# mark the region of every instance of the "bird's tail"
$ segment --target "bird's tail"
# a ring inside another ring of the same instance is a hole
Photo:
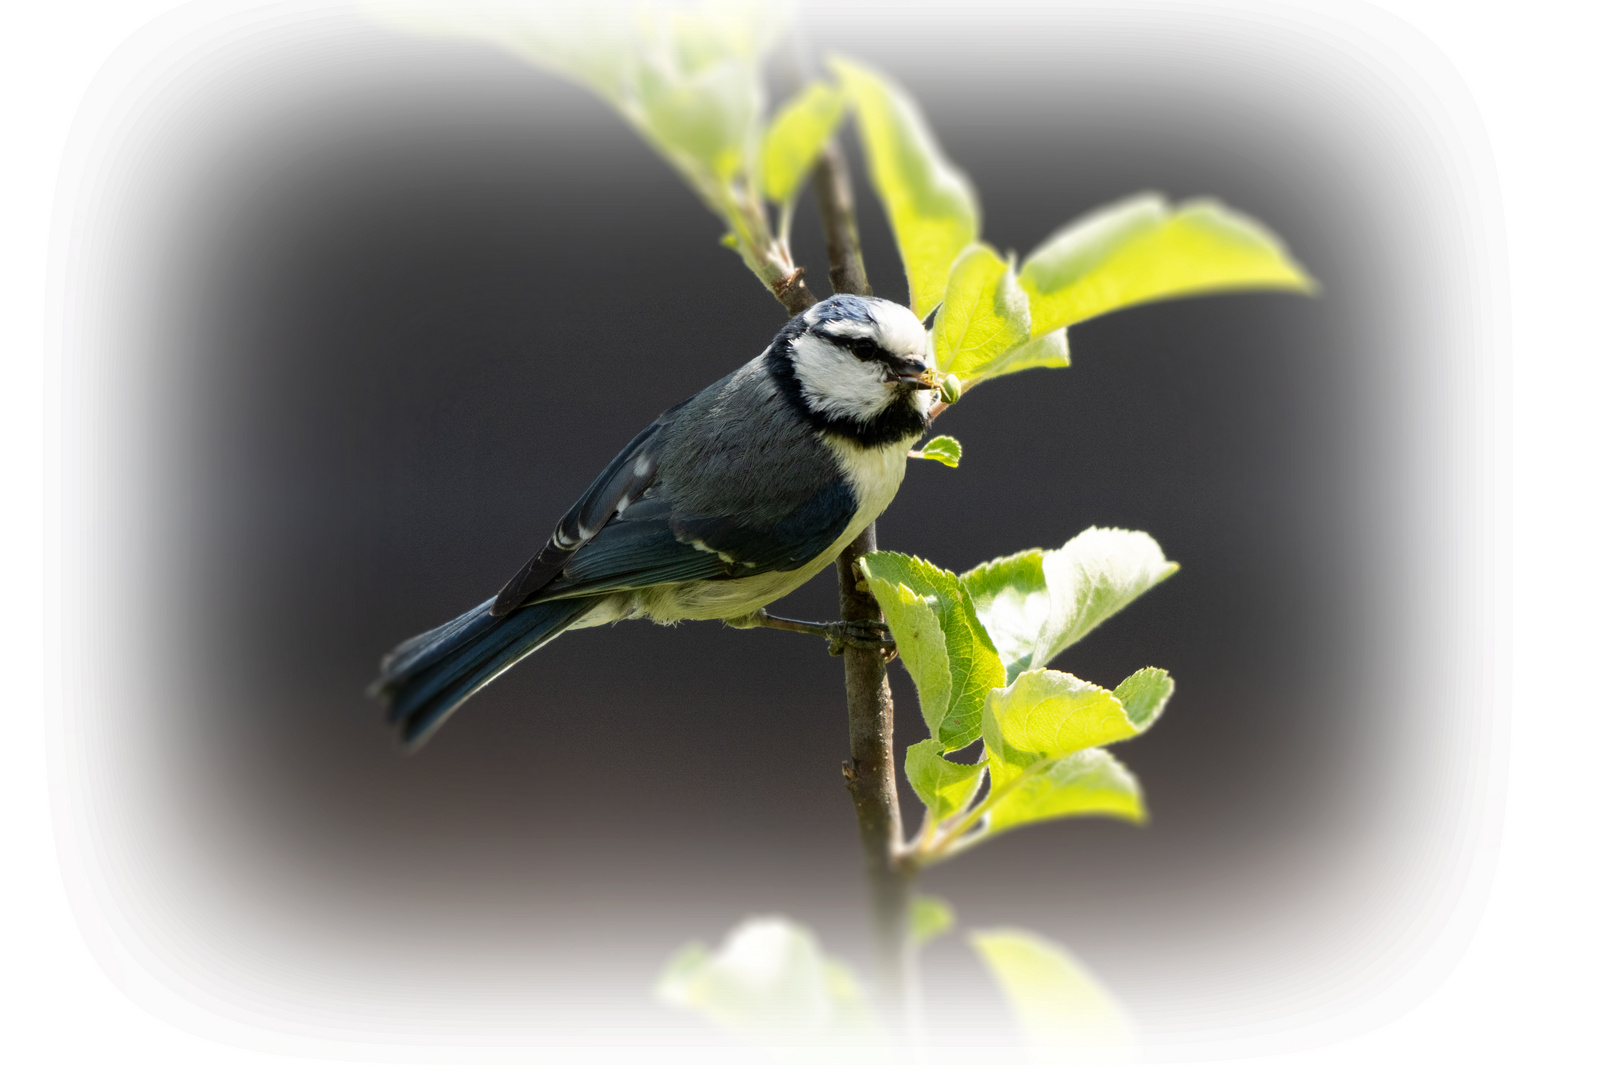
[[[443,625],[400,644],[382,660],[382,676],[368,691],[387,703],[388,717],[405,750],[415,750],[470,696],[529,654],[561,634],[599,602],[599,597],[583,597],[532,604],[500,617],[489,614],[490,600]]]

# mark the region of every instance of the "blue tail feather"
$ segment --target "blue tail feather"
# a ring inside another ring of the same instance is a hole
[[[382,676],[369,692],[387,702],[389,722],[394,726],[404,748],[411,751],[422,744],[461,703],[516,662],[556,637],[595,606],[601,598],[592,596],[528,605],[501,617],[490,614],[490,600],[435,629],[402,643],[383,660]]]

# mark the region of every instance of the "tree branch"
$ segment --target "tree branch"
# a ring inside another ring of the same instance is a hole
[[[893,698],[886,676],[886,654],[879,649],[855,648],[843,650],[851,755],[843,765],[843,776],[854,806],[867,872],[876,951],[877,1004],[895,1032],[917,1035],[920,1025],[920,999],[916,989],[914,951],[908,938],[912,866],[899,858],[904,840],[893,748]],[[844,154],[835,135],[823,148],[810,178],[818,205],[829,262],[829,278],[835,292],[871,296],[856,224],[853,188]],[[875,525],[870,525],[837,559],[841,619],[846,623],[881,622],[883,613],[869,591],[860,591],[858,559],[876,548]],[[770,288],[791,314],[797,314],[815,303],[815,297],[803,283],[803,268],[798,268]],[[799,40],[799,82],[804,81],[804,42]]]
[[[835,292],[871,296],[872,292],[865,270],[855,219],[853,191],[847,166],[840,146],[835,139],[827,144],[814,169],[812,184],[816,195],[829,262],[829,278]]]
[[[803,267],[796,267],[789,275],[771,284],[771,291],[791,315],[796,315],[806,310],[817,302],[817,298],[805,283],[805,273]]]
[[[908,1020],[915,1011],[911,955],[907,934],[911,875],[896,860],[904,841],[893,746],[893,703],[882,653],[872,649],[851,649],[843,652],[851,758],[843,764],[844,781],[854,806],[866,866],[876,946],[879,1003],[892,1020]],[[837,559],[841,619],[848,621],[881,619],[883,613],[869,591],[859,591],[858,558],[876,548],[875,526],[869,526]]]
[[[911,871],[897,859],[904,840],[896,776],[893,737],[893,704],[883,653],[869,649],[853,649],[843,652],[851,757],[843,766],[844,780],[853,802],[866,864],[876,949],[879,1004],[897,1030],[918,1031],[920,1007],[909,930]],[[853,191],[846,162],[835,137],[824,148],[812,176],[829,259],[829,278],[836,292],[873,295],[864,267],[855,219]],[[874,523],[837,557],[841,620],[847,621],[882,620],[882,611],[868,589],[862,591],[857,560],[877,548]]]

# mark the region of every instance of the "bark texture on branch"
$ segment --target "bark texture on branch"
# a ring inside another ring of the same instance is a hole
[[[854,804],[868,882],[876,952],[879,1004],[893,1021],[901,1021],[912,1012],[910,953],[907,938],[911,875],[898,865],[896,856],[904,840],[894,758],[892,693],[886,676],[885,654],[879,649],[860,648],[843,650],[851,757],[843,766],[844,781]],[[869,526],[837,559],[841,620],[881,620],[882,612],[872,595],[857,588],[860,579],[857,560],[876,547],[875,526]]]
[[[897,860],[904,839],[895,768],[892,695],[887,678],[885,653],[875,649],[847,649],[843,652],[851,757],[844,767],[845,782],[854,806],[866,865],[875,944],[878,1003],[895,1032],[917,1032],[920,1003],[915,987],[914,956],[909,941],[910,871]],[[835,138],[825,146],[812,175],[829,261],[829,277],[835,292],[869,296],[873,294],[865,270],[855,218],[853,190],[846,161]],[[859,590],[858,558],[876,548],[875,523],[839,555],[837,562],[841,620],[882,620],[882,611],[869,591]]]
[[[893,736],[893,700],[887,677],[885,652],[871,648],[847,648],[843,651],[851,758],[843,764],[844,780],[854,806],[868,880],[874,938],[877,1005],[896,1035],[918,1030],[920,1004],[915,988],[914,953],[908,941],[911,873],[897,858],[903,844],[903,826],[897,786]],[[855,218],[853,190],[846,161],[835,137],[824,148],[812,172],[811,185],[816,197],[829,261],[829,278],[835,292],[869,296],[873,294],[865,270]],[[859,590],[858,558],[876,549],[876,526],[870,526],[837,558],[841,621],[882,621],[882,611],[869,591]],[[798,268],[772,286],[772,291],[790,314],[799,314],[817,301],[804,282],[803,268]]]
[[[814,169],[812,185],[816,195],[829,263],[829,278],[835,292],[871,296],[872,292],[866,273],[856,224],[852,184],[840,145],[834,140],[827,144]]]
[[[817,298],[805,283],[805,270],[801,267],[796,267],[789,275],[773,283],[771,287],[773,293],[791,315],[796,315],[806,310],[817,302]]]

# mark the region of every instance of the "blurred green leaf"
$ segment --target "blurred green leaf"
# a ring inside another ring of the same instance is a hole
[[[990,971],[1013,1012],[1037,1060],[1070,1068],[1078,1061],[1129,1061],[1136,1039],[1131,1018],[1102,983],[1063,947],[1017,928],[970,932],[969,942]]]
[[[762,108],[762,92],[754,65],[747,60],[726,58],[694,71],[681,70],[655,56],[637,68],[637,109],[648,137],[668,155],[725,183],[741,169],[751,129]]]
[[[962,454],[962,447],[959,441],[952,437],[941,435],[933,438],[918,451],[913,452],[913,456],[938,462],[952,468],[959,466]]]
[[[1021,673],[1008,688],[990,690],[986,697],[982,733],[986,747],[995,758],[1019,767],[1065,757],[1078,751],[1132,737],[1137,733],[1120,701],[1109,691],[1064,672],[1040,669]]]
[[[913,744],[906,749],[905,771],[908,781],[920,799],[928,808],[936,820],[950,816],[967,804],[981,787],[984,763],[966,764],[950,761],[942,757],[945,747],[938,740],[930,739]]]
[[[835,132],[844,115],[844,95],[825,82],[814,81],[779,109],[766,134],[762,154],[761,185],[765,195],[778,204],[787,203],[798,189],[822,149]]]
[[[1190,201],[1173,210],[1160,194],[1142,194],[1089,213],[1059,230],[1027,259],[1018,280],[1029,297],[1033,337],[1103,314],[1140,303],[1210,292],[1251,289],[1315,290],[1313,281],[1290,257],[1283,244],[1260,224],[1211,200]]]
[[[1159,545],[1146,532],[1094,527],[1085,530],[1058,550],[1045,555],[1042,566],[1050,605],[1036,642],[1029,667],[1041,667],[1150,588],[1172,575],[1180,567],[1165,559]]]
[[[916,557],[890,552],[875,552],[863,557],[862,568],[874,596],[882,608],[901,657],[918,690],[920,706],[931,733],[948,751],[964,747],[978,737],[985,693],[1005,683],[1005,673],[990,638],[974,613],[973,605],[956,576]],[[942,648],[946,663],[939,663]]]
[[[989,634],[1010,677],[1026,668],[1050,606],[1042,567],[1045,551],[1032,549],[984,563],[963,574],[960,579],[971,598],[978,618]]]
[[[1129,721],[1139,734],[1146,731],[1160,716],[1174,689],[1174,682],[1165,670],[1151,667],[1141,669],[1130,676],[1114,689],[1114,693],[1126,710]]]
[[[759,132],[764,96],[761,63],[786,25],[782,6],[763,0],[719,0],[683,5],[654,4],[635,0],[561,0],[543,5],[517,3],[467,4],[444,0],[365,0],[365,10],[379,20],[416,33],[468,37],[500,47],[597,92],[669,160],[712,209],[726,217],[725,183],[737,173]]]
[[[931,331],[937,369],[968,381],[1013,350],[1029,341],[1030,317],[1028,300],[1014,277],[1011,266],[983,244],[974,244],[963,250],[951,267],[943,300]]]
[[[508,50],[531,63],[589,87],[616,105],[623,104],[625,83],[633,67],[640,40],[635,12],[639,4],[625,0],[557,2],[543,6],[516,4],[471,4],[448,0],[361,0],[360,9],[367,15],[398,30],[428,36],[470,38]]]
[[[1104,749],[1091,748],[1027,770],[990,758],[991,790],[1003,789],[1007,793],[995,801],[986,814],[989,835],[1021,826],[1060,817],[1101,815],[1121,818],[1139,824],[1147,820],[1138,780],[1115,758]]]
[[[910,306],[920,319],[938,305],[944,294],[950,270],[959,253],[977,238],[979,225],[977,201],[968,178],[943,155],[917,104],[902,90],[875,71],[843,58],[830,61],[854,106],[870,179],[884,208],[902,257],[910,288]]]
[[[955,925],[955,915],[952,906],[942,898],[936,896],[918,895],[912,900],[909,915],[909,936],[914,946],[920,947],[949,930]]]
[[[810,930],[780,916],[748,919],[732,930],[719,950],[712,953],[700,944],[687,945],[667,965],[655,989],[660,1001],[697,1013],[730,1032],[755,1041],[774,1044],[868,1036],[876,1030],[872,1011],[849,967],[825,955]]]

